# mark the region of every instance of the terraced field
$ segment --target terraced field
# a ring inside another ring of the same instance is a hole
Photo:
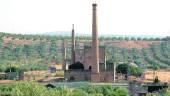
[[[4,33],[0,33],[0,71],[4,71],[8,67],[12,66],[23,69],[24,70],[42,70],[47,69],[50,65],[51,64],[58,64],[62,63],[63,59],[63,43],[65,39],[67,42],[67,62],[71,62],[71,40],[70,36],[54,36],[32,35],[10,34]],[[170,65],[170,44],[169,37],[161,39],[152,39],[154,38],[148,39],[144,38],[143,41],[141,38],[137,40],[133,38],[129,39],[125,38],[109,38],[99,37],[100,42],[101,40],[100,45],[105,47],[106,57],[107,62],[110,63],[128,63],[133,64],[139,67],[144,69],[149,68],[157,69],[160,68],[168,68]],[[89,45],[91,40],[91,37],[76,36],[76,48],[84,48],[81,46]]]
[[[108,57],[111,57],[107,59],[115,59],[112,61],[117,61],[119,63],[123,63],[121,62],[127,63],[127,62],[135,64],[137,64],[135,65],[145,69],[148,68],[166,68],[170,67],[170,58],[169,60],[170,54],[170,43],[168,42],[162,42],[159,44],[151,44],[149,47],[145,48],[130,48],[132,49],[123,48],[115,46],[108,47],[108,48],[106,49],[111,51],[107,51]]]

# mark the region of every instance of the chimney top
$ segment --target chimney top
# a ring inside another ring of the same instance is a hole
[[[74,30],[74,24],[72,24],[72,30]]]
[[[74,24],[72,24],[72,29],[74,29]]]
[[[74,24],[72,24],[72,33],[74,30]]]
[[[96,7],[98,5],[95,3],[93,3],[92,6]]]

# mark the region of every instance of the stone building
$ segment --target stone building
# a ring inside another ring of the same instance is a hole
[[[92,54],[92,48],[89,46],[84,46],[84,49],[76,49],[75,52],[75,62],[79,62],[83,64],[84,65],[84,69],[86,70],[91,69],[92,65],[92,57],[91,52]],[[105,51],[105,47],[104,46],[100,46],[99,51],[100,54],[99,57],[100,70],[105,70],[106,68],[106,64]]]
[[[97,22],[97,4],[95,3],[93,4],[92,5],[93,10],[92,13],[92,39],[91,46],[84,46],[84,48],[82,49],[75,49],[75,38],[74,27],[73,25],[72,34],[72,63],[73,64],[69,65],[69,69],[64,71],[65,75],[65,79],[66,79],[69,81],[89,81],[98,83],[99,82],[114,82],[114,73],[113,69],[114,69],[112,65],[109,66],[109,69],[107,68],[105,52],[105,47],[99,47],[98,33]]]

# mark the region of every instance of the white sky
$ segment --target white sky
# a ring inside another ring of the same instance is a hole
[[[75,29],[77,33],[84,33],[91,34],[92,12],[92,5],[93,0],[0,0],[0,32],[31,33],[39,33],[55,31],[70,31],[73,23],[75,24]],[[170,35],[170,0],[96,0],[98,4],[98,16],[99,34],[132,35]]]

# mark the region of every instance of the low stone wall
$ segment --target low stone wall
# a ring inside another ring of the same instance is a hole
[[[75,69],[73,70],[65,70],[64,73],[65,73],[64,76],[66,80],[67,78],[67,81],[76,81],[74,82],[79,81],[89,81],[99,83],[97,82],[102,82],[113,83],[114,81],[114,76],[113,71],[101,71],[100,74],[91,74],[91,71],[89,70],[85,70]]]
[[[102,82],[113,83],[114,82],[114,78],[113,75],[114,77],[113,71],[102,71],[100,74],[100,82]]]
[[[18,74],[16,73],[18,72],[7,72],[5,76],[6,78],[7,79],[12,80],[17,79]]]
[[[31,71],[21,72],[20,75],[20,80],[39,80],[44,78],[49,75],[49,71],[47,70],[41,70],[37,71]]]
[[[91,82],[96,83],[100,83],[101,82],[100,79],[100,74],[98,73],[92,73],[91,76]]]
[[[66,70],[64,71],[65,75],[64,73],[65,80],[66,79],[69,81],[90,81],[91,79],[91,71],[89,70],[78,70],[80,69],[76,70],[75,69],[73,70]]]

